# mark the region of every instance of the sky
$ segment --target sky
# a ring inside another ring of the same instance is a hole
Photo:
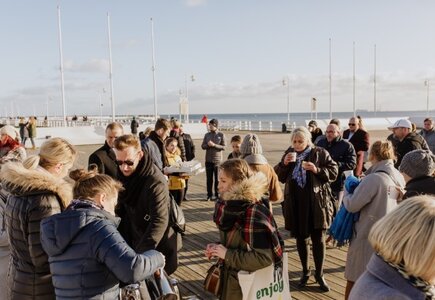
[[[427,92],[425,81],[429,81],[430,109],[435,108],[435,2],[428,0],[411,1],[403,0],[326,1],[302,0],[95,0],[18,0],[14,1],[0,0],[0,115],[62,115],[61,83],[57,7],[60,6],[65,90],[66,115],[99,115],[101,106],[103,114],[111,114],[107,12],[110,16],[113,72],[113,97],[117,114],[154,114],[151,32],[151,17],[154,24],[155,63],[157,110],[159,114],[178,114],[180,98],[188,94],[190,112],[197,114],[226,113],[286,113],[289,95],[291,112],[310,112],[310,98],[316,97],[319,111],[329,112],[330,63],[329,48],[331,38],[331,89],[332,111],[353,111],[354,88],[356,110],[374,110],[374,50],[376,44],[376,88],[377,110],[426,110]],[[283,86],[283,78],[288,78],[289,86]],[[355,60],[355,86],[353,79]]]

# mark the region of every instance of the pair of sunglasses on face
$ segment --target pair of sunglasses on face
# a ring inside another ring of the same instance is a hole
[[[135,163],[135,159],[131,160],[132,159],[129,159],[125,160],[115,160],[115,162],[117,166],[121,166],[125,164],[130,167],[134,165]],[[139,155],[139,152],[137,152],[136,155]]]
[[[133,166],[135,162],[131,160],[115,160],[116,165],[118,166],[122,166],[123,164],[127,164],[126,165],[131,167],[132,166]]]

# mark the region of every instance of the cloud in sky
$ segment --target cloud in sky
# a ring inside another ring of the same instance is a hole
[[[67,71],[71,72],[92,73],[108,73],[109,69],[109,63],[107,59],[101,59],[93,58],[95,59],[90,59],[89,61],[82,63],[78,63],[72,60],[65,60],[64,63],[64,70]]]
[[[185,5],[189,6],[190,7],[194,7],[204,5],[207,3],[207,0],[185,0]]]

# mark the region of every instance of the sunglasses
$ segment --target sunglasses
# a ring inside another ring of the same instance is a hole
[[[115,162],[117,166],[121,166],[125,164],[130,167],[134,165],[135,163],[135,161],[140,152],[137,152],[136,154],[136,158],[132,160],[131,159],[123,160],[115,160]]]
[[[115,160],[115,162],[118,166],[122,166],[123,164],[127,164],[126,165],[131,167],[132,166],[133,166],[135,162],[131,160]]]
[[[357,124],[353,123],[348,123],[349,126],[355,126]]]

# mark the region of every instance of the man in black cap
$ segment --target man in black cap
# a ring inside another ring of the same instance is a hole
[[[207,182],[207,201],[210,201],[213,196],[212,186],[213,188],[213,176],[214,178],[214,190],[215,198],[218,198],[218,167],[222,160],[222,151],[225,150],[226,143],[225,142],[225,137],[223,133],[218,131],[218,119],[213,119],[209,121],[209,132],[205,134],[201,147],[206,150],[205,161],[206,172]]]

